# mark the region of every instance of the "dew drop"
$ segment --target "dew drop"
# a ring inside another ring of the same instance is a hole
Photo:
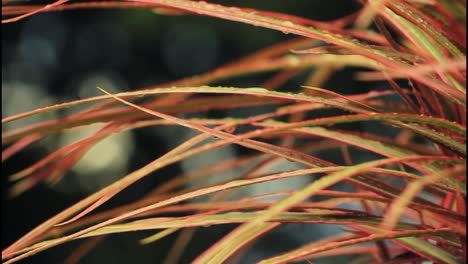
[[[229,127],[225,129],[226,132],[232,134],[234,131],[235,133],[236,127],[237,126],[231,126],[233,127]]]
[[[283,21],[283,25],[289,27],[293,27],[294,25],[293,23],[289,21],[285,21],[284,23]],[[289,34],[290,32],[287,30],[283,30],[281,31],[285,34]]]

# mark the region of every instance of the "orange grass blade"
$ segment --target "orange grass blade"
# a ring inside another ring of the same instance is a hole
[[[37,9],[27,13],[13,18],[7,19],[2,19],[2,23],[8,23],[15,22],[27,17],[38,13],[43,11],[63,4],[69,1],[70,0],[59,0],[53,3]],[[3,10],[3,7],[2,8]]]

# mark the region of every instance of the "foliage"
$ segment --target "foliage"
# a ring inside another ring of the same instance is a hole
[[[221,263],[248,249],[251,242],[281,225],[289,222],[309,224],[323,223],[347,226],[346,234],[317,241],[263,260],[259,263],[283,263],[348,254],[359,255],[355,263],[415,263],[426,259],[438,263],[461,263],[466,261],[466,177],[466,112],[465,1],[411,1],[407,0],[361,1],[362,9],[348,17],[325,23],[287,14],[188,0],[158,0],[75,2],[61,0],[45,6],[25,5],[21,2],[2,0],[3,23],[14,22],[36,13],[85,8],[142,8],[168,15],[196,14],[234,21],[297,35],[296,39],[280,43],[201,75],[134,91],[112,94],[103,87],[101,96],[59,104],[4,118],[2,124],[50,111],[85,105],[85,110],[62,119],[52,120],[17,129],[2,132],[2,162],[45,137],[92,124],[101,124],[101,129],[93,135],[57,150],[31,166],[22,169],[10,178],[16,182],[11,194],[18,195],[41,183],[56,183],[92,146],[113,133],[153,126],[179,125],[200,132],[162,156],[55,215],[2,251],[2,261],[12,263],[48,249],[76,239],[85,239],[89,249],[99,241],[94,238],[115,233],[142,230],[156,230],[156,234],[141,241],[149,244],[180,230],[176,251],[182,251],[194,232],[193,227],[238,223],[237,227],[195,259],[192,263]],[[192,177],[180,174],[142,198],[123,206],[94,213],[97,208],[129,186],[153,172],[182,160],[230,144],[236,144],[252,150],[256,153],[194,171]],[[339,94],[319,87],[339,68],[358,67],[368,69],[355,76],[361,81],[387,81],[393,89],[378,89],[358,94]],[[240,187],[294,177],[310,177],[321,176],[299,190],[230,199]],[[200,119],[182,118],[180,114],[253,107],[263,105],[275,106],[273,111],[244,118],[229,117]],[[220,81],[265,72],[273,76],[258,87],[245,88],[206,86]],[[254,165],[253,169],[233,180],[191,188],[185,183],[215,176],[220,172],[234,170],[247,164]],[[352,131],[342,124],[369,122],[398,130],[394,136]],[[285,92],[278,89],[290,79],[310,69],[314,69],[299,93]],[[265,175],[258,172],[285,159],[303,165],[304,168]],[[317,153],[324,150],[341,153],[344,162],[340,164],[319,158]],[[332,191],[327,188],[343,181],[356,187],[352,192]],[[370,154],[373,159],[355,163],[350,153]],[[188,200],[212,194],[202,202],[183,203]],[[271,203],[261,199],[269,196],[282,198]],[[398,95],[401,100],[390,104],[388,97]],[[358,209],[342,209],[342,204],[354,204]],[[331,109],[339,109],[334,115],[320,116]],[[323,197],[320,201],[310,202],[310,197]],[[171,263],[176,263],[177,256],[170,256]],[[310,118],[310,112],[319,116]]]

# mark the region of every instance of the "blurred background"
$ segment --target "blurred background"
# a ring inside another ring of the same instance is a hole
[[[185,16],[168,16],[141,9],[115,9],[101,10],[87,9],[37,14],[15,23],[2,24],[2,118],[11,115],[49,105],[99,95],[96,85],[113,92],[127,91],[199,74],[278,42],[296,37],[271,30],[218,19],[193,15]],[[168,128],[149,128],[114,135],[96,145],[53,189],[42,185],[13,199],[7,198],[7,190],[11,185],[7,176],[30,164],[59,147],[95,132],[97,127],[90,126],[78,133],[69,133],[49,137],[12,157],[2,167],[2,249],[45,220],[79,200],[130,172],[143,166],[172,148],[190,135],[185,129]],[[142,246],[137,241],[153,232],[132,233],[113,235],[103,240],[98,246],[82,259],[80,263],[161,263],[177,235],[172,235],[159,242]],[[353,1],[333,0],[293,0],[239,1],[215,1],[223,4],[277,11],[323,21],[331,20],[355,12],[360,6]],[[314,230],[302,225],[288,224],[261,238],[239,263],[252,263],[262,258],[283,252],[337,231],[324,225],[316,225]],[[196,161],[192,160],[166,168],[146,178],[125,191],[102,208],[108,208],[134,200],[170,177],[190,169]],[[183,254],[180,263],[188,263],[229,230],[233,226],[218,226],[199,230],[191,244]],[[39,254],[20,263],[62,263],[81,242],[77,241]],[[344,89],[351,94],[359,85],[352,81],[352,71],[344,70],[325,84],[325,88],[337,90]],[[63,110],[14,122],[2,127],[2,131],[18,128],[38,121],[66,116],[72,110]],[[263,78],[254,76],[230,81],[223,81],[223,85],[243,87],[259,86]],[[207,159],[214,161],[236,155],[236,149],[228,146]],[[307,75],[299,75],[287,84],[297,90]],[[345,259],[337,260],[333,263],[347,263]]]

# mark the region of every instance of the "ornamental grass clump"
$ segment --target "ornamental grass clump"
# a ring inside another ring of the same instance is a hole
[[[155,243],[176,232],[178,237],[165,263],[179,263],[181,253],[188,246],[196,228],[211,228],[217,225],[236,224],[233,229],[195,258],[192,263],[219,263],[240,261],[256,240],[288,223],[337,225],[345,231],[335,236],[315,240],[294,249],[277,252],[257,263],[288,263],[353,255],[353,263],[466,263],[466,41],[466,1],[359,0],[362,8],[350,16],[325,22],[282,13],[235,6],[236,2],[229,2],[229,6],[201,1],[177,0],[155,0],[76,2],[61,0],[42,6],[4,0],[2,4],[2,23],[12,23],[38,13],[87,8],[132,8],[153,10],[156,14],[209,16],[282,32],[296,37],[271,46],[202,74],[149,87],[114,94],[98,84],[99,96],[58,104],[3,118],[2,124],[60,109],[80,107],[80,111],[68,116],[10,130],[2,130],[3,162],[19,152],[23,152],[43,138],[97,124],[100,130],[85,138],[57,149],[33,164],[25,166],[9,177],[14,183],[10,194],[15,197],[41,184],[56,184],[93,146],[112,134],[149,127],[180,126],[196,131],[195,135],[149,163],[79,201],[46,220],[3,250],[1,259],[6,263],[14,263],[51,248],[76,240],[84,242],[73,257],[75,262],[99,243],[98,238],[131,231],[152,230],[155,234],[141,239],[142,244]],[[200,154],[229,145],[236,145],[249,150],[233,159],[195,169],[188,174],[175,175],[144,196],[121,206],[97,210],[115,196],[150,174]],[[359,69],[353,77],[372,89],[349,95],[329,90],[323,84],[342,68]],[[286,189],[244,196],[235,194],[246,187],[298,177],[312,179],[297,190]],[[184,114],[222,110],[251,109],[268,105],[268,111],[244,117],[231,116],[196,118]],[[264,81],[252,87],[219,87],[220,82],[257,74],[264,76]],[[268,173],[264,170],[285,161],[301,166]],[[288,81],[301,74],[308,74],[305,83],[292,88]],[[230,171],[242,171],[233,179],[217,180],[217,175]],[[381,129],[355,130],[349,124],[367,124]],[[337,190],[329,188],[342,183],[353,188],[348,190]],[[337,154],[339,160],[326,159],[322,152]],[[382,130],[394,131],[383,135]]]

